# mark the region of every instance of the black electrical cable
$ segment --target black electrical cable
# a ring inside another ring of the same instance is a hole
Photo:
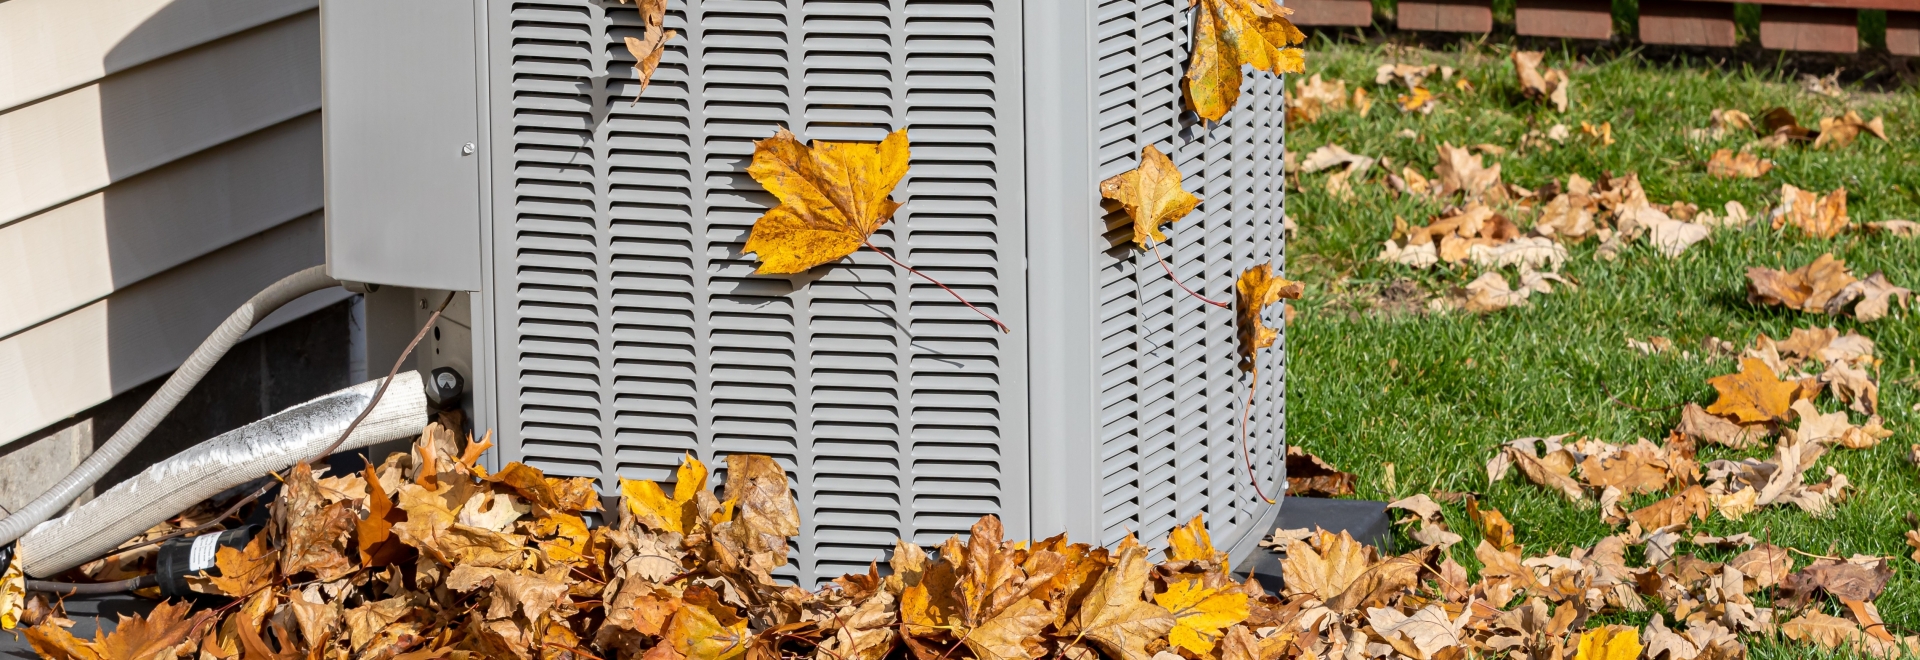
[[[34,580],[26,580],[26,589],[30,591],[51,593],[64,596],[106,594],[127,592],[159,585],[157,575],[149,574],[129,579],[99,583],[74,583]]]

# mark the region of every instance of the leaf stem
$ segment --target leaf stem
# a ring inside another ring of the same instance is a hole
[[[1008,326],[992,315],[977,307],[943,283],[908,266],[891,255],[868,242],[863,239],[862,244],[866,247],[881,255],[894,264],[907,271],[937,285],[969,308],[991,321],[1004,333],[1010,333]]]
[[[1224,309],[1230,308],[1227,303],[1210,299],[1190,289],[1175,275],[1167,261],[1161,256],[1157,242],[1150,247],[1157,259],[1166,271],[1170,279],[1186,293],[1196,299],[1210,305]]]
[[[1250,379],[1249,386],[1249,392],[1246,403],[1243,407],[1243,413],[1240,428],[1240,448],[1246,465],[1250,483],[1258,496],[1269,504],[1278,504],[1277,500],[1265,495],[1258,481],[1251,458],[1251,454],[1247,442],[1247,424],[1257,385],[1257,380]]]

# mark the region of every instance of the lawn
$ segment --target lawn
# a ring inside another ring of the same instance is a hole
[[[1596,240],[1573,246],[1563,273],[1580,287],[1533,298],[1530,305],[1486,314],[1417,312],[1422,306],[1382,304],[1382,291],[1440,296],[1481,274],[1471,266],[1418,269],[1374,261],[1398,217],[1419,226],[1440,213],[1445,202],[1390,192],[1379,165],[1353,184],[1352,199],[1335,199],[1323,186],[1333,170],[1301,175],[1286,204],[1297,230],[1290,244],[1288,275],[1309,285],[1288,328],[1290,441],[1358,475],[1358,498],[1385,500],[1438,491],[1474,492],[1512,519],[1529,556],[1588,546],[1619,529],[1517,476],[1490,486],[1482,466],[1501,444],[1518,437],[1573,433],[1618,443],[1666,438],[1683,402],[1711,403],[1716,395],[1706,379],[1738,370],[1733,358],[1705,356],[1702,340],[1717,336],[1744,348],[1762,333],[1782,339],[1795,328],[1833,325],[1862,333],[1879,345],[1882,416],[1894,435],[1876,448],[1828,452],[1808,478],[1832,465],[1859,489],[1823,520],[1791,507],[1766,508],[1736,523],[1715,515],[1694,530],[1716,534],[1744,533],[1824,556],[1893,556],[1896,576],[1878,603],[1890,627],[1920,632],[1920,565],[1908,558],[1903,515],[1920,509],[1920,473],[1906,456],[1920,437],[1917,313],[1910,311],[1871,323],[1750,305],[1745,294],[1747,267],[1796,268],[1827,252],[1846,260],[1858,276],[1881,270],[1897,285],[1920,285],[1920,240],[1851,232],[1827,241],[1772,229],[1763,217],[1784,182],[1821,193],[1844,185],[1853,222],[1920,218],[1920,98],[1913,90],[1871,91],[1854,87],[1843,100],[1809,93],[1787,74],[1754,66],[1692,62],[1651,63],[1633,55],[1548,54],[1546,65],[1566,69],[1573,82],[1571,107],[1563,114],[1522,97],[1506,44],[1466,42],[1441,51],[1332,41],[1316,35],[1306,71],[1369,89],[1375,101],[1370,113],[1331,111],[1312,123],[1290,125],[1288,149],[1299,158],[1328,143],[1430,174],[1439,144],[1502,146],[1508,151],[1485,159],[1500,165],[1506,182],[1530,189],[1576,174],[1592,179],[1635,172],[1655,204],[1683,200],[1711,210],[1736,199],[1762,219],[1742,229],[1721,229],[1672,260],[1637,242],[1608,262],[1595,255]],[[1884,115],[1890,142],[1864,135],[1849,147],[1828,151],[1799,146],[1756,150],[1777,166],[1757,179],[1710,178],[1703,164],[1717,148],[1738,149],[1757,138],[1741,131],[1717,140],[1691,137],[1718,107],[1759,115],[1776,105],[1791,109],[1806,126],[1851,108],[1868,118]],[[1374,83],[1374,68],[1386,62],[1451,65],[1472,87],[1431,78],[1438,104],[1431,114],[1404,113],[1393,101],[1404,89]],[[1452,554],[1473,570],[1474,527],[1461,506],[1447,505],[1448,525],[1469,537]],[[1546,150],[1521,148],[1524,135],[1566,124],[1575,136]],[[1809,657],[1810,648],[1749,639],[1755,657]],[[1703,445],[1700,460],[1771,456],[1770,447],[1741,451]],[[1580,139],[1580,123],[1610,124],[1615,142],[1605,147]],[[1671,338],[1677,350],[1646,356],[1626,343],[1655,336]],[[1647,505],[1665,494],[1634,497],[1627,508]],[[1629,403],[1652,412],[1611,403],[1603,387]],[[1533,219],[1519,213],[1513,219],[1524,229]],[[1699,550],[1709,560],[1733,553]]]

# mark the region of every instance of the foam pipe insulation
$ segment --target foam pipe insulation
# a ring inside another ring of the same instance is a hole
[[[27,574],[38,578],[53,575],[100,557],[139,534],[203,500],[274,471],[285,469],[326,449],[367,405],[381,381],[374,380],[317,398],[219,436],[154,465],[63,516],[38,525],[19,540],[18,553]],[[426,395],[419,372],[400,373],[376,407],[338,449],[344,451],[421,434],[429,420]]]

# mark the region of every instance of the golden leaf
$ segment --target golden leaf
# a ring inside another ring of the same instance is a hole
[[[1168,559],[1174,561],[1208,561],[1219,560],[1224,564],[1226,557],[1212,546],[1202,515],[1197,515],[1186,524],[1173,529],[1169,537]]]
[[[746,619],[737,620],[728,625],[722,624],[715,615],[699,605],[683,604],[677,611],[662,636],[674,649],[689,660],[730,660],[746,653],[749,644]]]
[[[1236,285],[1236,301],[1235,305],[1242,370],[1257,372],[1254,357],[1257,350],[1271,346],[1278,339],[1278,331],[1265,325],[1260,316],[1265,307],[1283,299],[1297,299],[1303,294],[1303,284],[1274,276],[1270,263],[1250,268],[1240,275]]]
[[[1117,551],[1114,565],[1106,571],[1083,601],[1079,614],[1064,632],[1086,638],[1117,660],[1149,660],[1153,656],[1145,650],[1148,643],[1163,637],[1175,627],[1176,622],[1172,614],[1159,605],[1146,601],[1142,594],[1148,579],[1149,567],[1145,549],[1129,538]]]
[[[1721,178],[1756,178],[1763,175],[1772,169],[1774,165],[1773,161],[1759,158],[1753,154],[1745,152],[1736,153],[1729,149],[1719,149],[1710,158],[1706,167],[1709,176]]]
[[[1640,642],[1637,629],[1628,626],[1608,625],[1581,633],[1575,660],[1633,660],[1639,656],[1643,648]]]
[[[1741,371],[1736,374],[1723,375],[1709,379],[1708,383],[1718,391],[1719,397],[1705,411],[1715,415],[1728,416],[1741,423],[1755,423],[1786,419],[1795,400],[1799,398],[1799,386],[1797,382],[1781,381],[1763,361],[1756,358],[1748,357],[1741,360]]]
[[[1142,249],[1146,249],[1148,238],[1157,243],[1167,241],[1166,236],[1158,229],[1161,225],[1177,221],[1192,211],[1202,200],[1182,189],[1182,175],[1171,160],[1152,144],[1143,148],[1139,165],[1136,169],[1113,176],[1100,183],[1101,196],[1121,203],[1133,221],[1134,242]]]
[[[1167,638],[1170,644],[1186,649],[1202,657],[1211,653],[1223,629],[1246,620],[1249,614],[1248,596],[1235,585],[1220,589],[1211,589],[1201,586],[1198,577],[1172,582],[1167,591],[1156,595],[1155,602],[1173,614],[1176,624]]]
[[[215,553],[215,563],[220,575],[209,577],[208,582],[223,595],[235,597],[244,597],[267,586],[275,576],[279,552],[271,547],[264,534],[255,534],[243,549],[220,547]]]
[[[773,137],[755,142],[755,154],[747,172],[781,203],[757,219],[742,252],[756,254],[761,264],[756,272],[764,274],[797,273],[844,258],[866,243],[869,236],[891,218],[900,205],[888,196],[909,170],[909,148],[906,130],[895,131],[878,143],[814,141],[811,147],[802,143],[783,127]]]
[[[1470,518],[1480,530],[1484,539],[1490,542],[1498,551],[1505,552],[1515,547],[1516,540],[1514,528],[1501,512],[1490,507],[1481,507],[1477,499],[1468,499],[1467,508]]]
[[[0,628],[14,630],[20,622],[25,609],[25,578],[20,561],[10,561],[7,566],[4,575],[0,577]]]
[[[1409,94],[1400,94],[1395,97],[1403,112],[1431,112],[1433,101],[1433,95],[1426,87],[1416,86],[1411,89]]]
[[[1304,73],[1304,52],[1298,48],[1288,48],[1303,43],[1306,36],[1286,18],[1293,11],[1270,0],[1190,0],[1190,6],[1195,6],[1191,57],[1183,85],[1189,105],[1202,117],[1217,122],[1237,104],[1242,83],[1242,65],[1250,65],[1256,70],[1279,74]]]
[[[188,617],[190,607],[186,602],[158,604],[145,618],[120,615],[115,630],[90,642],[77,639],[50,621],[35,626],[27,631],[27,639],[43,656],[51,658],[70,658],[76,660],[155,660],[174,657],[176,648],[188,642],[189,636],[198,631],[201,626],[219,615],[217,611],[205,610]]]
[[[629,510],[640,523],[657,530],[685,534],[694,530],[698,525],[699,516],[695,495],[706,489],[708,472],[704,464],[690,454],[685,454],[681,465],[677,471],[673,497],[667,497],[656,482],[645,480],[629,480],[622,478],[619,482],[620,490]]]

